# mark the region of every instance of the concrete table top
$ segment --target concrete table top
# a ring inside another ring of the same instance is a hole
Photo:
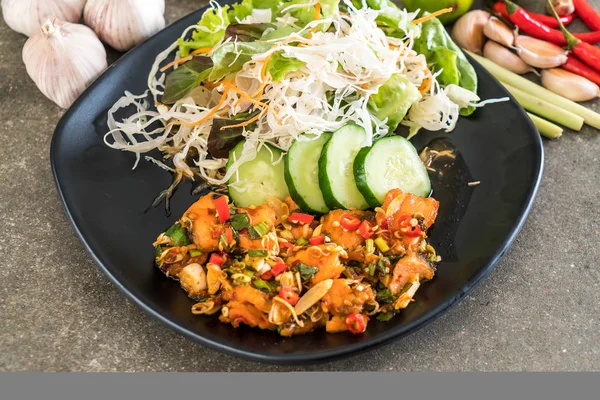
[[[0,24],[0,167],[0,322],[0,371],[249,371],[336,370],[402,371],[415,370],[445,371],[452,370],[600,370],[600,213],[598,200],[600,176],[600,132],[587,127],[579,133],[568,131],[557,141],[544,140],[546,155],[544,178],[531,214],[517,240],[491,275],[465,299],[441,318],[409,337],[379,349],[339,361],[307,367],[282,367],[253,363],[222,354],[190,341],[169,330],[147,316],[122,294],[96,267],[77,239],[66,218],[55,189],[49,162],[49,151],[52,133],[63,112],[39,92],[26,73],[20,54],[26,37],[11,31],[2,20]],[[171,22],[206,4],[203,0],[167,0],[167,20]],[[530,0],[520,3],[538,9],[542,2]],[[119,56],[112,51],[109,59],[113,61]],[[600,109],[596,101],[589,107]],[[600,0],[594,2],[600,9]]]

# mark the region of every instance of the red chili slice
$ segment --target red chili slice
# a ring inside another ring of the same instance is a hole
[[[372,229],[373,227],[371,223],[365,220],[361,224],[358,229],[360,234],[364,239],[368,239],[372,237],[374,233]]]
[[[272,272],[273,271],[267,271],[261,275],[261,279],[265,280],[269,280],[273,278],[274,276]]]
[[[279,263],[272,267],[272,268],[270,272],[274,275],[272,276],[277,276],[286,270],[289,267],[284,263]]]
[[[214,253],[210,255],[209,263],[211,263],[220,266],[225,262],[224,258],[219,255],[215,253]]]
[[[369,318],[359,313],[355,313],[347,316],[345,320],[345,324],[347,328],[350,332],[354,334],[358,334],[363,333],[366,329],[366,324]]]
[[[279,292],[279,296],[291,305],[293,306],[297,303],[299,299],[299,295],[289,287],[287,286],[283,286],[280,290]]]
[[[214,201],[216,209],[219,219],[220,223],[224,223],[230,219],[230,211],[228,203],[228,199],[227,196],[221,196]]]
[[[314,216],[308,214],[298,213],[293,213],[288,217],[288,221],[292,223],[299,224],[297,223],[309,224],[314,220]]]
[[[357,230],[361,223],[361,220],[355,216],[351,214],[346,213],[341,216],[340,220],[340,224],[344,229],[349,230]]]
[[[419,225],[416,225],[413,229],[409,228],[406,230],[402,230],[402,232],[405,236],[410,237],[417,237],[421,236],[422,232],[422,231]]]
[[[233,240],[233,232],[231,228],[230,227],[226,227],[228,228],[225,228],[225,232],[227,244],[230,244]]]
[[[315,246],[323,244],[325,240],[325,236],[321,235],[319,236],[313,237],[309,239],[309,242],[310,244]]]

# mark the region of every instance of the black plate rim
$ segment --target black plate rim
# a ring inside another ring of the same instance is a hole
[[[64,124],[81,104],[85,101],[94,88],[102,83],[103,77],[115,66],[127,59],[124,55],[108,68],[76,101],[63,116],[57,125],[52,138],[50,150],[50,163],[54,181],[63,207],[68,220],[86,251],[100,270],[108,277],[111,282],[143,311],[163,325],[192,340],[218,351],[252,361],[282,365],[295,365],[326,362],[356,354],[379,347],[411,334],[442,316],[465,297],[486,277],[490,274],[511,245],[522,228],[532,207],[541,182],[544,166],[544,152],[542,140],[532,121],[528,118],[526,112],[516,101],[511,94],[502,87],[507,97],[518,106],[518,111],[528,122],[530,128],[526,133],[533,136],[533,141],[536,146],[536,163],[535,180],[520,211],[519,215],[501,246],[491,257],[490,261],[466,284],[458,295],[443,302],[428,313],[401,327],[397,327],[372,338],[331,350],[296,354],[262,354],[233,347],[206,338],[179,325],[150,307],[139,299],[118,280],[94,253],[84,235],[76,223],[68,207],[56,168],[56,145]],[[490,73],[467,54],[479,77],[484,76],[502,86]],[[155,37],[164,31],[158,33],[127,53],[126,56],[132,56]],[[208,7],[204,7],[172,23],[173,25]]]

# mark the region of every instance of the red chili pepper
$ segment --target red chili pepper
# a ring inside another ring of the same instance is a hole
[[[591,30],[596,31],[600,31],[600,14],[585,0],[574,0],[573,3],[575,8],[575,12],[584,22]]]
[[[422,232],[422,231],[419,225],[417,225],[413,228],[411,228],[402,231],[403,234],[408,237],[417,237],[421,236]]]
[[[561,66],[561,68],[586,78],[600,86],[600,72],[590,67],[581,61],[571,54],[569,54],[567,62]]]
[[[225,229],[225,233],[226,239],[227,244],[230,244],[233,240],[233,232],[231,228],[230,227],[226,227]]]
[[[558,22],[551,16],[536,13],[525,10],[525,14],[526,13],[533,19],[552,28],[558,28],[559,26]],[[497,1],[493,7],[493,11],[499,14],[503,17],[508,19],[508,13],[506,4],[501,1]],[[574,20],[574,16],[575,15],[572,14],[561,17],[562,23],[566,25],[570,24]]]
[[[272,272],[273,271],[267,271],[261,275],[261,279],[265,280],[269,280],[273,278],[274,276]]]
[[[208,263],[214,264],[220,266],[225,262],[224,258],[219,255],[215,253],[211,254],[211,255]]]
[[[293,306],[297,303],[299,299],[299,295],[289,287],[287,286],[282,286],[279,292],[279,297],[280,297],[291,305]]]
[[[225,196],[221,196],[214,201],[220,223],[224,223],[230,219],[230,211],[228,203],[228,198]]]
[[[591,67],[597,70],[600,70],[600,48],[591,45],[579,39],[572,34],[561,24],[560,25],[561,29],[569,50],[582,61]],[[553,10],[556,19],[558,15],[554,9]]]
[[[364,239],[368,239],[372,237],[374,233],[372,229],[373,228],[372,224],[368,221],[364,220],[361,224],[358,229],[360,234]]]
[[[270,272],[274,275],[272,276],[277,276],[286,270],[289,267],[284,263],[279,263],[272,267],[272,268]]]
[[[350,332],[354,334],[358,334],[363,333],[366,329],[366,324],[369,319],[368,317],[358,313],[354,313],[347,316],[345,320],[345,324],[347,328]]]
[[[355,230],[360,226],[361,222],[361,220],[352,214],[346,213],[341,216],[340,220],[340,224],[344,229],[349,230]]]
[[[281,247],[288,248],[293,248],[294,246],[294,244],[289,242],[279,242],[279,246]]]
[[[389,228],[389,224],[391,220],[391,218],[389,217],[385,217],[380,224],[380,226],[383,230],[387,230]]]
[[[308,214],[298,213],[293,213],[288,217],[288,221],[292,223],[299,224],[297,223],[309,224],[314,220],[314,216]]]
[[[409,223],[412,218],[410,215],[403,215],[405,216],[401,216],[398,220],[398,229],[403,229],[410,225],[409,224]]]
[[[319,236],[313,237],[309,239],[309,243],[314,246],[317,246],[323,244],[325,240],[325,236],[321,235]]]
[[[533,37],[553,43],[559,46],[564,46],[568,44],[566,39],[560,31],[552,28],[530,17],[525,10],[509,0],[502,0],[506,3],[508,16],[507,16],[509,20],[527,34]],[[600,31],[595,32],[591,32],[572,35],[584,42],[594,44],[600,42]]]

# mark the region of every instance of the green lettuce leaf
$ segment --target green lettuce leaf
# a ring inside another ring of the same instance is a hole
[[[231,23],[227,28],[225,32],[224,38],[226,39],[231,37],[232,41],[245,42],[252,42],[261,39],[265,30],[274,26],[273,24],[267,23],[245,24]]]
[[[305,63],[295,58],[291,57],[285,57],[282,51],[278,51],[273,53],[270,59],[267,67],[267,71],[272,77],[273,81],[277,82],[284,78],[287,73],[296,71],[304,65]]]
[[[261,42],[229,42],[220,46],[213,52],[212,57],[214,66],[208,78],[211,81],[217,81],[228,75],[239,71],[245,63],[251,60],[252,56],[268,51],[272,46],[272,44]]]
[[[198,25],[205,29],[199,29],[194,32],[190,40],[179,39],[178,43],[181,56],[184,57],[188,56],[191,51],[201,48],[212,48],[223,38],[226,26],[229,24],[228,10],[230,6],[226,6],[219,9],[208,9],[203,15]]]
[[[412,105],[420,99],[421,95],[416,87],[405,77],[399,74],[394,74],[389,80],[380,87],[377,94],[371,96],[367,105],[372,115],[381,120],[388,119],[387,124],[391,132],[395,130],[406,115]]]
[[[191,60],[183,64],[169,74],[166,79],[164,93],[161,100],[165,104],[172,104],[186,96],[190,91],[199,85],[204,80],[205,80],[211,71],[213,64],[211,58],[200,56],[196,56]]]
[[[435,72],[443,68],[444,72],[438,77],[438,81],[443,88],[450,84],[455,84],[474,93],[477,93],[478,81],[477,75],[474,69],[462,51],[453,41],[441,23],[436,17],[422,24],[422,32],[420,37],[416,39],[413,48],[416,52],[425,55],[427,62],[431,64],[430,68]],[[473,114],[475,107],[461,108],[461,115],[466,116]],[[456,80],[456,74],[458,74],[458,83]]]

